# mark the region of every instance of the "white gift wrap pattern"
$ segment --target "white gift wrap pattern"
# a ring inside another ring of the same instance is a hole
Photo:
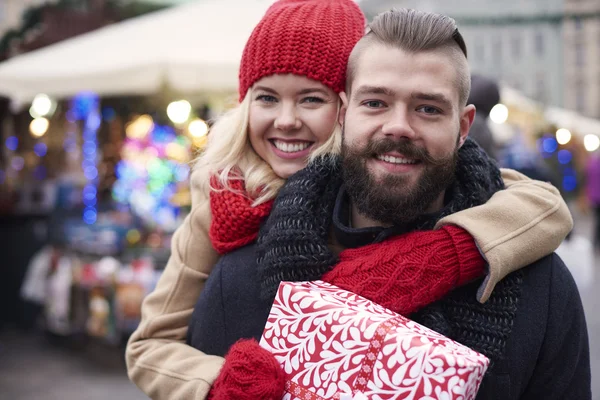
[[[490,362],[486,357],[440,334],[357,295],[321,281],[309,282],[282,282],[277,293],[260,344],[275,355],[286,373],[287,385],[286,400],[360,399],[418,399],[473,400]]]

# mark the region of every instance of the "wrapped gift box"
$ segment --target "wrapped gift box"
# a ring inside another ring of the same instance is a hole
[[[287,392],[284,399],[318,400],[327,399],[474,399],[489,363],[486,357],[413,321],[392,312],[362,297],[321,281],[309,282],[283,282],[280,286],[268,319],[260,344],[273,353],[280,362],[287,376]]]

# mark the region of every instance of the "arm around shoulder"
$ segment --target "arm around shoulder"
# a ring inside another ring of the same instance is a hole
[[[501,169],[506,189],[497,192],[485,204],[453,214],[439,221],[438,226],[452,224],[467,230],[473,237],[489,264],[489,272],[478,295],[481,302],[487,301],[496,284],[507,275],[553,252],[572,229],[573,221],[567,205],[557,189],[549,183],[529,179],[524,175],[509,169]]]

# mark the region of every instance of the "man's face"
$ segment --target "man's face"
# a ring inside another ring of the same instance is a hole
[[[384,223],[400,223],[407,222],[425,212],[432,212],[441,207],[445,189],[452,183],[458,149],[466,138],[475,113],[473,106],[463,107],[459,101],[458,74],[452,56],[442,51],[412,53],[378,44],[365,48],[357,61],[351,93],[341,94],[345,107],[342,111],[341,118],[344,126],[343,149],[344,179],[349,193],[359,212],[370,219]]]

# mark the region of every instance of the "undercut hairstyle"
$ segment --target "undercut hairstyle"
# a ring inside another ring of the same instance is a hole
[[[364,48],[377,43],[412,53],[428,51],[443,51],[453,60],[457,73],[460,105],[466,105],[470,90],[471,83],[469,66],[467,60],[467,50],[465,42],[457,27],[456,21],[448,16],[411,9],[395,9],[382,13],[375,17],[368,27],[365,35],[354,48],[350,56],[347,68],[346,92],[350,93],[352,83],[360,56]]]

